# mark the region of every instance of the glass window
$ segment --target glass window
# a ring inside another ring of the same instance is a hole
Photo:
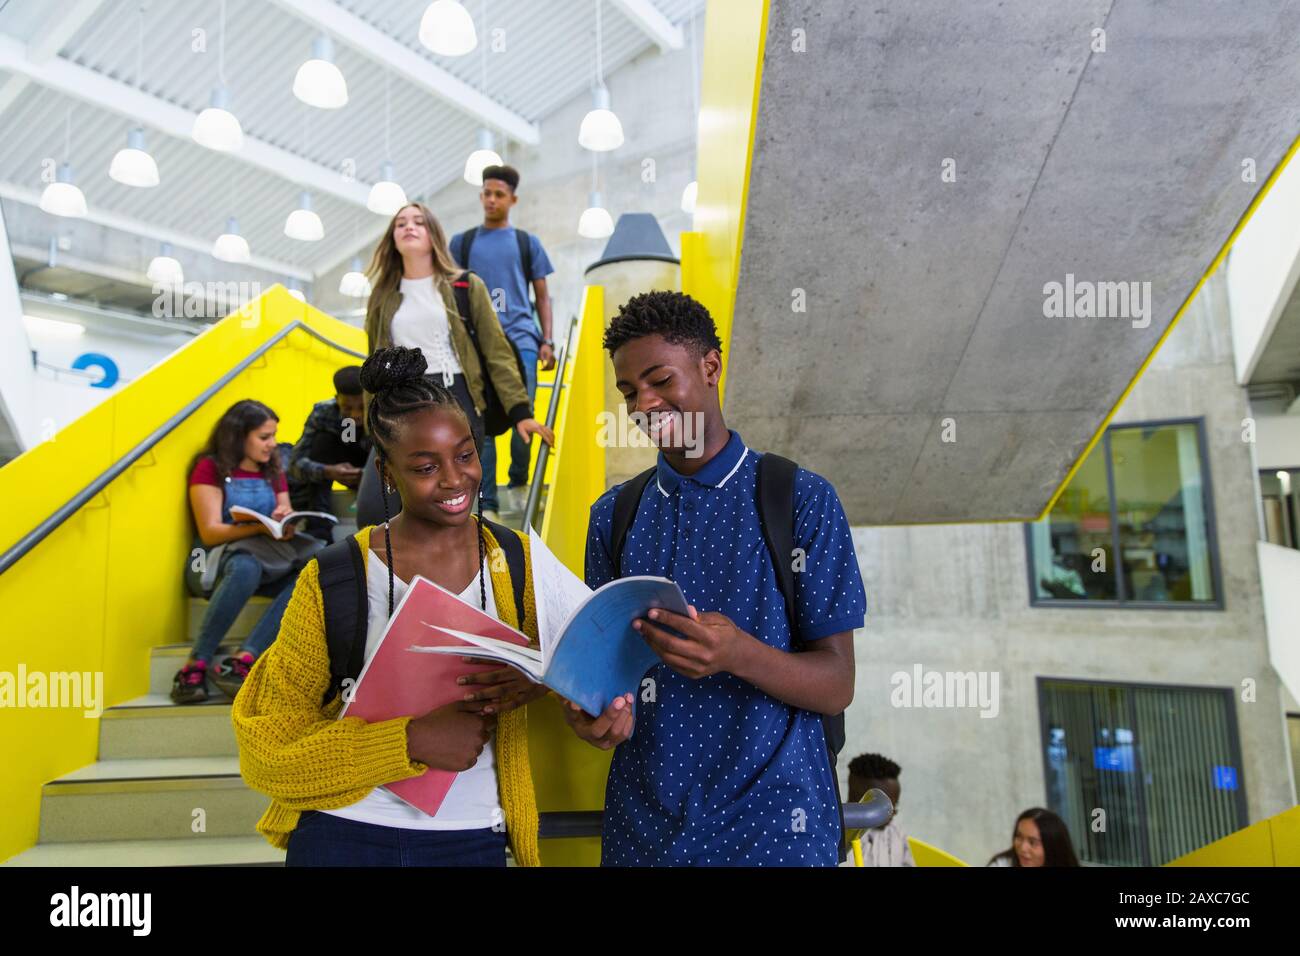
[[[1049,807],[1067,823],[1079,860],[1112,865],[1161,865],[1242,828],[1247,819],[1231,690],[1041,679],[1039,689]]]
[[[1152,606],[1179,605],[1218,606],[1208,483],[1205,475],[1199,422],[1182,422],[1153,425],[1111,427],[1088,455],[1045,519],[1027,526],[1033,602],[1109,602]]]

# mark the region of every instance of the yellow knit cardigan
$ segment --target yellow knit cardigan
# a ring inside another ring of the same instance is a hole
[[[427,766],[407,756],[406,729],[410,716],[370,724],[355,717],[336,718],[342,703],[339,695],[322,709],[321,700],[331,681],[317,560],[312,561],[302,570],[285,611],[277,639],[252,668],[232,707],[232,720],[239,747],[241,774],[249,786],[273,798],[256,828],[275,846],[285,849],[302,811],[335,809],[357,803],[376,786],[422,774]],[[514,857],[523,866],[540,866],[537,811],[529,758],[526,707],[498,715],[495,744],[499,796]],[[520,534],[525,554],[526,579],[523,627],[519,627],[508,569],[494,536],[484,527],[488,562],[500,620],[537,641],[536,612],[528,536]],[[354,535],[364,556],[369,550],[370,527]]]

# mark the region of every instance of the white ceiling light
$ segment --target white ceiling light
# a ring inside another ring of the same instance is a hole
[[[330,36],[320,36],[313,41],[311,57],[298,68],[293,85],[293,93],[302,102],[321,109],[336,109],[348,104],[348,93],[346,80],[334,61],[334,47]]]
[[[116,153],[110,165],[109,176],[116,181],[132,187],[149,188],[159,185],[159,174],[156,162],[146,149],[143,128],[137,127],[128,131],[127,146]],[[137,34],[137,59],[136,82],[137,88],[142,88],[143,39],[145,10],[141,5]]]
[[[684,188],[681,199],[681,208],[683,212],[693,215],[695,211],[698,197],[698,181],[693,180]]]
[[[478,135],[477,147],[467,158],[464,171],[464,180],[475,186],[481,186],[483,182],[483,171],[488,165],[502,165],[502,158],[493,148],[493,138],[491,132],[485,128],[480,128]]]
[[[284,228],[284,234],[289,237],[303,241],[317,241],[323,238],[324,234],[323,225],[319,217],[312,209],[310,192],[302,191],[299,198],[299,207],[291,212],[287,218]]]
[[[197,115],[192,130],[192,137],[199,144],[216,151],[227,152],[237,151],[242,147],[243,137],[242,128],[236,116],[228,109],[230,102],[230,91],[222,85],[213,89],[209,106]]]
[[[602,49],[603,43],[602,16],[602,0],[596,0],[596,25],[595,80],[593,92],[593,108],[583,117],[578,136],[580,145],[594,153],[612,150],[622,145],[624,140],[621,123],[611,109],[610,94],[603,81]]]
[[[128,132],[127,146],[116,153],[110,165],[109,175],[114,180],[128,186],[147,188],[158,186],[160,180],[157,164],[145,147],[143,128],[135,128]]]
[[[367,208],[373,212],[390,217],[407,204],[407,198],[402,188],[394,179],[394,170],[392,162],[384,162],[381,167],[381,179],[372,186],[367,201]]]
[[[150,261],[146,274],[148,279],[157,284],[169,287],[173,286],[178,287],[183,285],[183,271],[179,261],[172,256],[172,247],[170,243],[162,242],[159,254]]]
[[[249,263],[250,251],[247,241],[240,235],[236,218],[231,217],[227,220],[226,231],[218,237],[213,246],[212,255],[219,260],[232,263],[241,264]]]
[[[55,338],[71,339],[81,337],[85,331],[85,326],[79,323],[34,316],[24,315],[23,319],[29,333]]]
[[[356,256],[351,261],[348,272],[343,275],[339,287],[339,292],[344,295],[361,298],[369,296],[372,290],[370,283],[362,270],[362,263],[360,257]]]
[[[85,217],[88,211],[85,197],[80,188],[75,185],[73,171],[71,165],[65,162],[58,167],[56,181],[48,184],[43,191],[39,203],[41,209],[48,213],[64,217],[78,218]]]
[[[301,285],[297,279],[290,278],[288,282],[287,290],[290,295],[301,302],[306,303],[306,296],[302,289]]]
[[[601,193],[592,191],[589,195],[589,206],[581,215],[578,227],[579,236],[596,239],[605,238],[612,234],[614,226],[609,212],[603,207]]]
[[[192,128],[192,137],[199,144],[217,151],[226,152],[238,151],[242,146],[243,138],[242,128],[238,120],[229,108],[231,98],[224,74],[225,4],[222,0],[220,8],[220,31],[218,51],[218,84],[213,90],[209,106],[198,114]]]
[[[419,40],[427,48],[436,54],[447,56],[460,56],[470,52],[477,46],[477,37],[473,20],[463,5],[455,0],[434,0],[425,10],[419,26]]]
[[[610,109],[611,101],[608,89],[602,86],[593,91],[593,108],[584,116],[579,133],[579,143],[586,149],[599,152],[616,149],[624,143],[624,135],[620,120]]]

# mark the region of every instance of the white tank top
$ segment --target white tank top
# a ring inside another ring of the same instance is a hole
[[[391,336],[394,345],[409,348],[419,348],[425,356],[428,374],[443,374],[443,385],[450,386],[454,375],[464,372],[452,348],[447,310],[441,294],[435,286],[433,275],[419,279],[400,279],[402,301],[391,321]]]

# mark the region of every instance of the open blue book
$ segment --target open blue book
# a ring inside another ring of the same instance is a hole
[[[473,645],[409,646],[411,652],[465,656],[502,663],[518,670],[537,683],[541,683],[596,717],[619,695],[638,691],[642,677],[660,659],[632,626],[634,620],[645,617],[651,608],[663,608],[686,616],[689,609],[679,585],[663,577],[632,576],[613,580],[588,595],[571,613],[555,639],[537,649],[429,623],[425,625]],[[519,634],[525,645],[528,638]]]

